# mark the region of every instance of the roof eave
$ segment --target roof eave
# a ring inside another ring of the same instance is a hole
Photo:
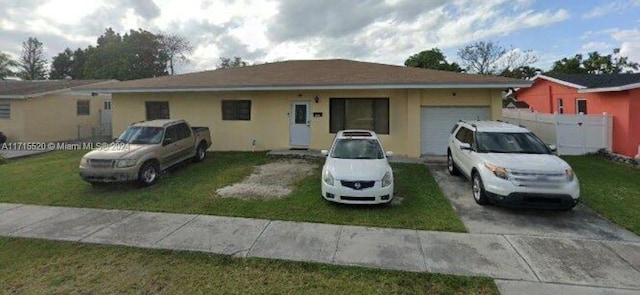
[[[559,79],[547,76],[542,74],[538,74],[532,78],[532,81],[538,79],[543,79],[556,83],[566,86],[578,89],[583,89],[587,87],[585,86],[569,82]]]
[[[635,83],[633,84],[629,84],[620,86],[612,87],[591,88],[584,89],[578,90],[578,93],[585,93],[606,92],[613,92],[629,90],[631,89],[640,88],[640,83]]]
[[[531,87],[532,81],[524,81],[520,83],[453,83],[431,84],[383,84],[361,85],[292,85],[272,86],[274,85],[262,86],[212,87],[176,87],[154,88],[93,88],[73,89],[77,91],[103,93],[129,93],[152,92],[209,92],[232,91],[266,91],[289,90],[357,90],[380,89],[475,89],[486,89],[509,88],[521,87],[522,88]]]

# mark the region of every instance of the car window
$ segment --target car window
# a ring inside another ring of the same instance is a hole
[[[332,158],[347,159],[384,159],[384,154],[378,141],[374,139],[361,139],[344,138],[336,140],[331,155]]]
[[[538,154],[548,154],[551,152],[544,143],[536,136],[532,133],[516,133],[494,132],[478,132],[477,136],[478,152],[503,153],[515,153]]]
[[[468,143],[467,140],[468,136],[471,132],[468,128],[464,127],[460,127],[460,128],[455,136],[457,140],[464,143]]]
[[[179,140],[177,139],[178,134],[177,129],[177,125],[173,125],[166,128],[165,137],[165,139],[169,138],[173,140],[174,141]]]
[[[162,140],[163,132],[163,128],[159,127],[130,126],[119,136],[117,140],[121,142],[135,144],[158,144]]]
[[[191,131],[189,127],[186,123],[180,123],[174,126],[176,126],[177,138],[177,140],[180,140],[188,138],[191,136]]]

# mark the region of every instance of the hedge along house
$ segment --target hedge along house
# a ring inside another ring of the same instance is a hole
[[[102,83],[114,82],[116,80],[49,80],[27,81],[0,80],[0,131],[6,135],[9,142],[37,142],[77,140],[83,128],[88,127],[92,128],[102,126],[110,128],[110,95],[91,95],[91,93],[80,93],[72,91],[71,88],[79,86],[98,86]],[[86,132],[90,136],[92,132]]]
[[[162,118],[186,119],[193,125],[211,127],[213,142],[212,149],[221,151],[236,150],[241,151],[295,148],[328,149],[335,132],[344,129],[369,129],[378,133],[385,148],[398,154],[415,157],[425,154],[441,155],[446,153],[447,138],[451,128],[458,119],[501,119],[502,91],[510,87],[529,87],[531,82],[501,77],[467,74],[345,60],[302,60],[277,62],[251,66],[112,83],[96,86],[78,87],[79,90],[112,94],[113,134],[121,133],[132,122]]]

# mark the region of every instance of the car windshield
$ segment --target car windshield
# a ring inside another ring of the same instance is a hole
[[[515,153],[538,154],[548,154],[551,152],[544,143],[536,136],[532,133],[513,133],[491,132],[478,132],[476,136],[477,148],[477,152],[492,153]]]
[[[331,157],[342,159],[383,159],[384,155],[381,147],[378,141],[374,139],[358,139],[347,138],[343,139],[338,139],[335,144],[332,151]]]
[[[128,143],[135,144],[157,144],[161,142],[163,135],[164,128],[160,127],[153,127],[133,126],[129,126],[117,139],[118,142]]]

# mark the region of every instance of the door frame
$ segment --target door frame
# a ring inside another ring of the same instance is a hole
[[[307,100],[302,101],[292,101],[290,105],[289,120],[289,142],[290,146],[297,147],[309,147],[311,143],[311,126],[310,128],[311,120],[311,102]],[[307,110],[306,114],[307,124],[306,122],[308,136],[308,140],[306,144],[294,144],[293,137],[294,139],[294,134],[293,129],[294,125],[302,125],[300,124],[295,124],[295,106],[298,105],[302,105],[302,104],[306,105]]]

